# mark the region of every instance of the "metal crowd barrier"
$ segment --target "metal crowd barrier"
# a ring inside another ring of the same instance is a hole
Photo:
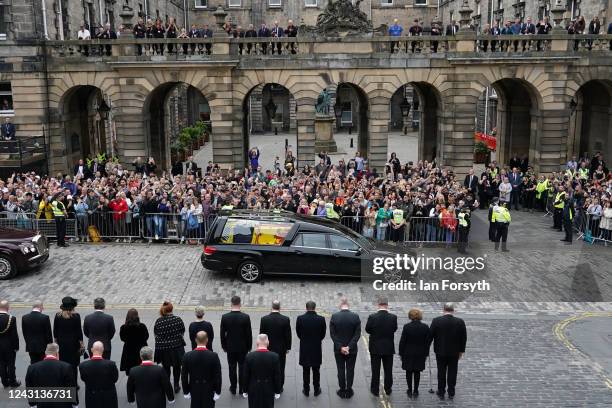
[[[424,243],[439,243],[452,244],[458,242],[459,237],[458,230],[458,218],[440,220],[438,217],[412,217],[407,220],[405,225],[397,229],[393,228],[393,224],[389,221],[387,225],[379,223],[378,224],[364,216],[344,216],[339,220],[342,224],[363,235],[378,240],[401,242]]]
[[[187,212],[181,213],[153,213],[142,215],[141,228],[142,238],[150,241],[155,240],[176,240],[182,242],[187,241],[196,242],[202,242],[206,237],[213,223],[216,218],[216,214],[204,215],[198,215]]]
[[[7,228],[21,229],[42,232],[47,238],[56,238],[56,232],[55,219],[37,218],[35,213],[11,212],[2,212],[0,215],[0,227]],[[66,238],[77,238],[77,220],[69,217],[66,221]]]
[[[608,244],[612,244],[612,219],[608,220],[603,217],[595,216],[591,214],[587,214],[585,209],[582,208],[577,210],[574,222],[574,226],[578,233],[577,240],[581,239],[588,243],[593,244],[600,242],[607,246]]]

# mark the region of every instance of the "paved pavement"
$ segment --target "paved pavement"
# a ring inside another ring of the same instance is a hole
[[[395,365],[396,386],[391,397],[378,400],[368,395],[370,370],[366,352],[360,351],[355,389],[358,395],[350,402],[335,397],[335,368],[329,338],[323,346],[327,354],[322,373],[324,395],[305,399],[300,393],[301,378],[296,351],[289,354],[286,391],[276,407],[363,407],[440,406],[475,407],[485,406],[544,407],[611,406],[612,391],[610,348],[612,308],[610,269],[610,248],[578,242],[571,246],[560,244],[558,234],[547,227],[551,220],[538,214],[513,212],[513,223],[510,229],[510,253],[495,252],[487,239],[483,212],[475,215],[470,250],[472,256],[486,256],[487,268],[480,274],[455,275],[442,271],[418,274],[419,278],[431,280],[449,279],[454,282],[473,282],[484,278],[490,282],[491,291],[479,293],[404,292],[393,297],[392,308],[404,324],[408,307],[424,309],[426,322],[439,313],[441,303],[450,300],[457,302],[458,315],[466,320],[468,328],[468,349],[461,363],[457,398],[452,402],[440,402],[428,392],[428,371],[423,372],[420,400],[408,403],[399,360]],[[198,262],[202,247],[159,244],[75,244],[67,249],[52,248],[51,260],[42,269],[23,274],[10,281],[0,283],[0,297],[12,300],[14,314],[20,316],[34,299],[42,299],[51,313],[56,311],[63,296],[70,295],[81,300],[80,314],[87,314],[92,298],[105,296],[118,326],[123,321],[126,309],[133,306],[139,309],[146,324],[152,328],[156,310],[163,299],[170,299],[176,304],[180,315],[188,322],[194,305],[203,303],[215,328],[232,295],[239,294],[253,319],[255,335],[260,317],[274,299],[280,299],[293,322],[307,300],[314,299],[326,317],[336,309],[339,296],[348,296],[364,321],[375,306],[371,303],[376,294],[358,280],[270,278],[259,284],[245,285],[233,277],[204,270]],[[225,386],[219,407],[246,407],[246,402],[227,393],[227,375],[223,361]],[[396,250],[444,256],[456,254],[453,248],[401,248]],[[6,391],[1,391],[0,407],[23,407],[23,403],[9,403]],[[18,375],[23,378],[27,362],[25,353],[19,352]],[[120,398],[125,407],[125,379],[122,375],[119,386]],[[118,360],[122,344],[115,338],[113,358]],[[435,363],[432,370],[435,385]],[[182,400],[176,407],[186,406]]]
[[[604,377],[594,369],[592,360],[571,352],[552,332],[559,318],[550,316],[492,315],[471,315],[457,313],[467,321],[468,341],[465,357],[460,361],[457,394],[453,402],[438,400],[436,396],[428,393],[430,386],[428,368],[423,372],[419,399],[409,401],[405,393],[406,387],[400,361],[397,357],[394,366],[394,386],[392,395],[377,399],[369,394],[370,370],[365,338],[360,342],[354,389],[357,395],[349,402],[336,397],[336,371],[329,336],[323,341],[324,361],[321,371],[323,394],[318,397],[304,397],[301,393],[301,369],[297,363],[298,338],[293,338],[293,350],[288,354],[285,390],[276,407],[343,407],[384,408],[409,406],[422,407],[452,406],[457,407],[576,407],[580,406],[603,407],[611,403],[610,390],[606,388]],[[215,339],[213,346],[221,357],[224,386],[218,407],[247,407],[246,401],[228,393],[227,365],[224,353],[219,350],[219,341]],[[121,407],[128,407],[125,391],[126,376],[122,373],[117,387]],[[151,330],[156,313],[152,308],[141,308],[141,319]],[[18,376],[23,379],[29,360],[24,352],[18,354]],[[114,307],[110,310],[118,327],[123,321],[127,307]],[[260,318],[264,313],[247,309],[252,318],[253,334],[257,334]],[[8,408],[26,406],[22,403],[10,403],[4,390],[0,395],[0,406]],[[119,361],[122,345],[116,337],[113,341],[112,359]],[[217,331],[221,313],[214,311],[206,315]],[[188,323],[192,317],[191,312],[181,310],[177,313]],[[188,407],[180,393],[175,407]],[[436,366],[431,364],[433,388],[435,388]],[[78,307],[83,316],[92,311],[85,307]],[[28,310],[19,308],[13,311],[18,317]],[[289,312],[293,326],[298,312]],[[400,328],[407,318],[400,316]],[[432,315],[427,315],[424,320],[429,323]],[[362,322],[367,318],[367,314],[361,314]]]
[[[260,151],[260,155],[259,162],[263,169],[274,169],[274,158],[279,156],[282,167],[285,154],[285,141],[290,149],[296,157],[297,155],[297,141],[295,132],[282,132],[277,135],[273,133],[257,134],[250,135],[249,142],[249,148],[258,147]],[[393,133],[389,134],[388,143],[388,152],[395,152],[402,162],[412,161],[416,162],[418,158],[418,132],[409,132],[406,136],[401,133]],[[336,164],[340,159],[344,159],[346,163],[350,158],[354,157],[358,144],[358,134],[353,134],[349,135],[346,131],[334,135],[337,144],[338,152],[331,154],[332,163]],[[213,153],[214,135],[212,143],[208,143],[199,150],[194,156],[195,160],[201,168],[205,168],[208,161],[213,160]],[[318,163],[318,158],[314,157],[315,163]],[[351,139],[353,139],[353,147],[351,147]]]

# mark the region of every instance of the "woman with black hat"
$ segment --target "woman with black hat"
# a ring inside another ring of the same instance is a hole
[[[75,379],[77,375],[77,368],[80,362],[80,358],[84,351],[83,334],[81,326],[81,319],[79,314],[73,311],[77,305],[77,300],[68,296],[63,298],[60,307],[61,311],[55,315],[53,329],[53,334],[55,341],[59,346],[59,359],[72,365],[74,373]]]

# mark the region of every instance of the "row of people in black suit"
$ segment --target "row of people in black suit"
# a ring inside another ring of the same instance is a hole
[[[424,362],[433,339],[438,339],[434,344],[439,370],[439,394],[444,395],[447,369],[449,396],[453,397],[458,360],[465,349],[466,335],[463,320],[452,317],[452,306],[446,305],[445,312],[448,317],[434,319],[430,335],[425,332],[426,325],[419,323],[418,311],[410,311],[412,323],[405,326],[400,343],[400,352],[403,367],[407,372],[410,392],[418,391],[418,373],[424,369]],[[349,399],[353,394],[352,388],[357,351],[357,344],[361,336],[361,323],[358,315],[348,310],[348,301],[344,298],[341,303],[341,311],[333,315],[330,321],[330,335],[334,343],[334,352],[338,370],[339,396]],[[248,315],[240,311],[240,298],[236,296],[232,298],[232,311],[224,315],[221,322],[221,342],[228,359],[230,383],[230,391],[235,394],[238,385],[240,393],[245,392],[244,380],[240,377],[244,371],[244,363],[252,342],[250,319]],[[397,317],[387,311],[387,300],[380,300],[379,312],[370,316],[366,325],[366,332],[370,334],[369,348],[372,364],[372,377],[371,392],[378,394],[381,362],[385,373],[384,391],[391,393],[392,380],[391,371],[395,350],[393,337],[397,327]],[[309,395],[310,375],[312,371],[315,396],[321,393],[319,369],[322,361],[321,343],[326,333],[325,318],[316,314],[314,302],[307,302],[307,313],[297,318],[296,329],[300,342],[300,363],[303,367],[304,386],[303,393]],[[183,339],[184,327],[180,318],[172,315],[172,305],[165,301],[161,311],[162,316],[156,323],[156,330],[165,333],[165,337],[156,342],[155,362],[161,362],[169,378],[171,367],[174,372],[174,390],[178,393],[184,345]],[[281,391],[284,380],[285,355],[291,349],[291,330],[289,318],[280,314],[280,302],[273,302],[273,313],[262,318],[260,332],[267,332],[272,340],[271,350],[278,354],[281,374]],[[140,364],[137,352],[146,342],[148,335],[146,327],[137,321],[137,312],[133,310],[128,313],[128,322],[121,328],[131,329],[127,323],[135,321],[131,335],[122,332],[122,339],[126,340],[120,368],[128,373],[130,368]],[[85,321],[97,321],[92,332],[102,343],[106,342],[109,349],[114,327],[111,315],[93,313]],[[197,321],[190,326],[190,337],[193,343],[196,332],[201,330],[211,334],[209,345],[212,350],[213,326],[202,320],[203,310],[196,310]],[[71,361],[75,354],[73,346],[72,352],[61,354],[63,360],[71,364],[74,378],[79,360]],[[73,298],[64,298],[61,309],[74,309],[76,302]],[[43,329],[37,349],[50,337],[50,324],[48,330]],[[165,319],[179,323],[158,327],[159,322]],[[96,310],[104,309],[101,299],[97,299]],[[110,350],[106,349],[103,357],[110,358]],[[70,350],[71,343],[65,340],[64,345]],[[89,343],[90,349],[95,339],[92,335]],[[173,331],[177,335],[178,341],[173,340]],[[45,324],[38,325],[42,329]]]

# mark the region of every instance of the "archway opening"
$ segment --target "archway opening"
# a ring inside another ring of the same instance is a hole
[[[170,82],[161,85],[151,92],[144,106],[144,117],[146,136],[146,148],[147,156],[154,159],[159,171],[169,171],[173,165],[186,160],[191,155],[200,168],[204,168],[208,161],[212,160],[212,148],[210,107],[206,98],[196,87],[182,82]],[[186,128],[195,129],[198,124],[204,124],[205,131],[186,131]]]
[[[276,162],[282,166],[288,152],[291,151],[293,157],[297,157],[297,150],[296,120],[297,106],[294,97],[286,87],[276,83],[258,84],[249,91],[243,101],[242,107],[243,117],[243,135],[244,161],[245,165],[250,166],[249,152],[256,148],[259,152],[259,157],[257,161],[263,170],[273,170]]]
[[[500,165],[509,165],[511,160],[513,164],[520,163],[525,170],[529,164],[534,164],[535,159],[537,132],[538,125],[537,121],[538,103],[533,90],[529,84],[519,79],[508,78],[494,82],[492,86],[497,96],[497,108],[495,124],[491,131],[497,138],[497,150],[492,159],[496,160]]]
[[[425,160],[429,162],[439,161],[441,152],[440,148],[441,144],[438,119],[440,107],[438,90],[432,85],[424,82],[412,82],[399,87],[391,98],[388,148],[389,154],[394,151],[402,162]]]
[[[109,156],[114,153],[114,142],[111,137],[112,133],[109,120],[110,102],[109,98],[105,97],[100,89],[94,86],[84,85],[75,87],[68,91],[64,98],[61,115],[66,147],[66,156],[69,166],[77,163],[79,159],[92,158],[97,155],[103,153]]]
[[[599,152],[603,155],[604,161],[612,156],[612,115],[612,83],[608,81],[592,80],[582,85],[578,90],[575,97],[570,104],[572,114],[570,123],[573,146],[569,146],[570,154],[579,158],[586,158],[590,159]]]

